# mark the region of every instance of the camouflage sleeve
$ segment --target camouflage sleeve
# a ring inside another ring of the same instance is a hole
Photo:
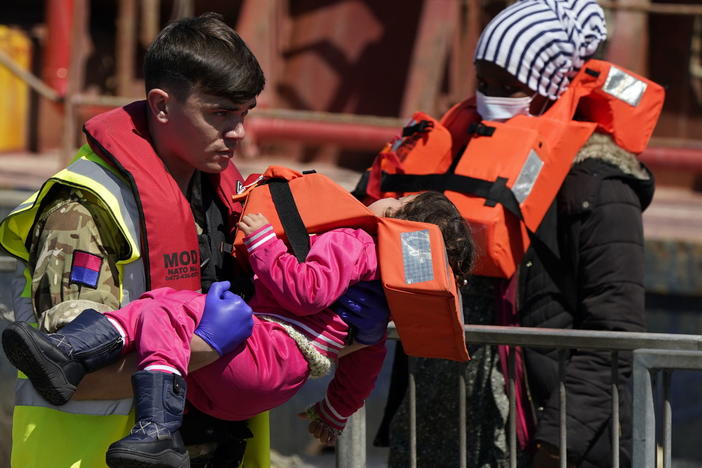
[[[84,309],[91,308],[101,311],[118,309],[120,302],[119,276],[116,263],[128,246],[115,226],[107,212],[91,194],[75,189],[56,187],[50,195],[50,201],[44,205],[33,229],[29,263],[32,274],[32,299],[39,326],[48,331],[54,331],[70,321]]]

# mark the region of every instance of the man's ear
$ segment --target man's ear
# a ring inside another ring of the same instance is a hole
[[[170,95],[165,90],[158,88],[152,88],[147,95],[147,105],[152,116],[157,122],[164,123],[168,123],[168,106]]]

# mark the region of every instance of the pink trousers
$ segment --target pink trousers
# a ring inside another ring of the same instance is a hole
[[[190,341],[202,315],[206,296],[192,291],[180,291],[164,288],[146,293],[120,310],[104,314],[119,324],[125,334],[124,352],[136,351],[138,358],[137,369],[149,367],[173,367],[188,379],[188,400],[201,411],[221,419],[234,420],[248,419],[263,411],[279,406],[289,400],[307,380],[309,373],[308,365],[296,344],[280,325],[254,317],[253,333],[238,349],[221,357],[215,362],[188,375],[188,367],[190,356]]]

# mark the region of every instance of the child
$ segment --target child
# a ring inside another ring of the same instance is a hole
[[[287,402],[310,377],[322,377],[336,364],[336,371],[324,399],[308,409],[309,430],[324,443],[333,443],[344,428],[348,418],[361,407],[374,385],[385,355],[385,316],[380,335],[369,337],[366,330],[359,330],[357,342],[347,348],[350,327],[340,316],[349,315],[347,310],[338,314],[329,308],[350,286],[359,282],[379,282],[375,240],[363,230],[342,228],[311,237],[309,253],[304,263],[299,263],[273,231],[263,214],[248,214],[241,219],[239,227],[246,234],[245,241],[254,274],[255,294],[249,303],[255,312],[253,332],[241,347],[189,376],[187,399],[199,410],[221,419],[243,420]],[[93,311],[85,311],[73,322],[52,337],[54,341],[71,342],[71,326],[88,313],[107,324],[103,349],[118,341],[121,352],[136,351],[139,357],[138,370],[133,377],[137,422],[128,436],[110,446],[107,455],[108,466],[140,466],[133,462],[160,461],[159,466],[187,466],[188,457],[178,434],[184,406],[190,339],[208,301],[220,299],[229,283],[218,283],[207,296],[192,291],[154,290],[119,310],[100,315]],[[461,282],[472,264],[473,251],[469,228],[454,206],[442,193],[427,192],[398,199],[382,199],[369,206],[373,214],[434,223],[442,229],[450,264]],[[37,367],[45,368],[45,361],[38,363],[29,350],[42,335],[35,332],[8,345],[7,332],[3,336],[3,342],[13,363],[27,374],[41,393],[41,376],[32,375]],[[71,349],[56,348],[70,357]]]

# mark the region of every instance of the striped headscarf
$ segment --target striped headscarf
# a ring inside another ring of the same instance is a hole
[[[502,11],[488,24],[482,33],[476,48],[475,60],[484,60],[500,66],[538,94],[555,99],[566,89],[572,77],[595,52],[599,44],[606,39],[606,25],[602,9],[595,0],[519,0]]]

